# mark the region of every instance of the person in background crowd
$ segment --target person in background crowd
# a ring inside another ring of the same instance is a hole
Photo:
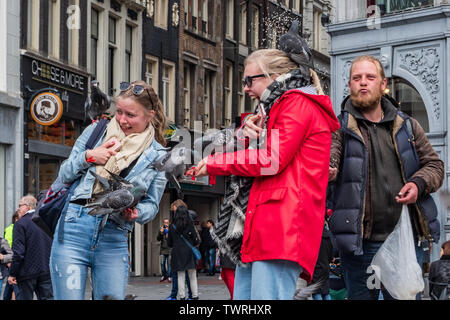
[[[1,237],[0,238],[0,292],[1,294],[2,286],[5,278],[6,280],[8,276],[8,266],[7,266],[12,260],[13,253],[9,245],[7,240]]]
[[[170,258],[171,248],[167,245],[168,231],[170,223],[168,219],[164,219],[163,224],[157,236],[157,241],[160,241],[160,259],[162,276],[161,277],[160,282],[167,280],[171,283],[171,279]]]
[[[49,264],[51,245],[52,239],[30,219],[36,207],[36,200],[32,195],[27,195],[20,199],[19,206],[19,220],[15,223],[13,231],[13,256],[8,279],[9,284],[13,285],[17,284],[19,289],[17,300],[33,300],[33,295],[36,294],[38,300],[52,300],[53,296],[52,285],[50,275]]]
[[[9,246],[12,247],[13,237],[13,231],[14,225],[17,221],[19,218],[19,210],[21,209],[17,209],[13,214],[11,223],[6,229],[5,227],[4,237],[8,242]],[[16,285],[10,285],[8,281],[6,281],[3,296],[3,300],[15,300],[18,294],[18,286]],[[7,264],[7,270],[9,276],[9,270],[11,263]]]
[[[175,212],[173,222],[169,228],[168,244],[172,249],[172,253],[171,266],[172,270],[177,271],[178,283],[178,293],[180,300],[186,300],[185,289],[185,273],[188,272],[190,285],[191,287],[193,300],[198,300],[198,289],[196,267],[196,263],[192,249],[184,241],[189,241],[192,246],[198,245],[199,241],[195,227],[188,210],[186,206],[178,206]]]
[[[412,221],[415,244],[424,239],[439,239],[440,230],[430,193],[437,191],[443,183],[444,175],[444,164],[434,150],[419,122],[413,118],[400,111],[400,107],[393,99],[383,95],[387,85],[387,81],[382,64],[374,57],[365,55],[356,58],[351,65],[349,83],[350,95],[343,100],[340,117],[341,129],[333,133],[332,140],[329,173],[329,179],[331,183],[333,213],[329,221],[330,230],[336,238],[347,288],[348,299],[377,300],[379,296],[379,289],[368,289],[367,280],[370,275],[367,271],[375,254],[398,222],[403,206],[407,204]],[[423,250],[416,246],[417,262],[421,265]],[[382,287],[384,299],[392,299],[388,292]]]
[[[445,241],[441,247],[440,260],[435,261],[431,263],[430,270],[429,279],[430,287],[429,289],[432,300],[449,300],[450,290],[450,241]],[[446,293],[445,293],[444,289],[447,288]]]

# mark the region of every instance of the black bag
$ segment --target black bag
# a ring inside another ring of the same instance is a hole
[[[32,221],[38,225],[46,234],[52,238],[58,222],[60,218],[67,210],[69,203],[69,201],[76,187],[77,187],[81,179],[77,179],[70,184],[63,184],[58,177],[48,190],[45,196],[38,203],[32,217]],[[109,121],[107,119],[101,118],[86,143],[86,149],[92,149],[97,143],[105,131]],[[60,226],[59,239],[60,241],[62,238],[62,226]]]

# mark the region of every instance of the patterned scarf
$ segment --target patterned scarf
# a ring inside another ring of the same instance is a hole
[[[242,245],[245,217],[247,209],[249,193],[253,182],[254,177],[243,177],[231,175],[227,183],[224,200],[220,208],[217,222],[214,229],[211,231],[211,235],[218,245],[221,252],[226,255],[235,263],[241,266],[245,265],[241,260],[240,250]],[[280,76],[265,89],[260,98],[260,106],[264,106],[267,116],[262,127],[266,127],[270,114],[271,108],[278,98],[282,96],[287,91],[291,89],[300,88],[310,85],[310,80],[304,78],[300,69],[296,69]]]

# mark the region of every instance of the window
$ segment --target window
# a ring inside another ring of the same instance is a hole
[[[156,93],[158,93],[158,59],[154,57],[147,55],[146,58],[146,74],[145,72],[146,82],[153,88]]]
[[[162,76],[162,83],[163,87],[162,100],[165,113],[166,117],[171,121],[175,122],[175,64],[167,61],[163,61]]]
[[[93,79],[97,79],[97,68],[98,50],[99,28],[99,13],[96,9],[92,8],[91,11],[91,66],[90,70],[92,74]]]
[[[301,11],[301,0],[293,0],[293,10],[297,12],[298,13],[302,12]]]
[[[203,0],[202,5],[202,32],[206,34],[208,33],[208,0]]]
[[[71,26],[68,30],[68,62],[74,65],[78,65],[79,57],[79,53],[78,55],[79,49],[79,21],[73,21]],[[68,14],[75,17],[79,17],[79,12],[76,12],[77,10],[79,11],[79,0],[69,0],[69,8],[72,8],[73,12],[69,11]]]
[[[282,0],[279,2],[287,8],[289,7],[289,0]]]
[[[109,95],[113,96],[115,91],[114,86],[115,64],[114,59],[115,61],[116,39],[116,20],[110,16],[109,18],[108,29],[108,40],[109,44],[108,51],[108,91]]]
[[[131,81],[131,69],[132,45],[132,41],[133,29],[131,26],[127,25],[126,24],[125,41],[125,72],[124,79],[129,82]]]
[[[168,9],[169,3],[168,5],[168,0],[155,0],[154,25],[161,28],[166,29],[167,29],[168,23]]]
[[[27,26],[27,42],[28,48],[38,51],[39,49],[39,30],[40,8],[40,1],[32,0],[28,0],[28,10],[27,15],[28,13]]]
[[[224,118],[223,125],[226,126],[230,126],[232,121],[231,122],[232,114],[232,95],[233,87],[232,89],[233,79],[233,69],[231,65],[226,65],[225,67],[224,88]]]
[[[315,50],[320,51],[321,47],[321,37],[322,31],[321,18],[322,12],[316,9],[314,9],[313,18],[313,47]]]
[[[214,91],[214,73],[211,71],[205,69],[204,80],[203,87],[204,85],[204,105],[203,116],[204,114],[203,121],[203,130],[206,130],[210,128],[214,128]]]
[[[187,27],[189,23],[188,22],[188,18],[189,4],[189,0],[184,0],[184,24],[185,22],[184,26]]]
[[[409,9],[415,9],[426,6],[430,6],[434,4],[433,0],[389,0],[367,0],[367,6],[373,5],[374,3],[379,7],[381,15],[389,14]]]
[[[184,118],[184,126],[188,128],[190,127],[190,122],[191,100],[191,79],[194,79],[191,75],[191,68],[189,64],[185,63],[183,70],[184,81],[183,82],[183,96]]]
[[[59,42],[60,34],[59,30],[60,22],[60,0],[49,0],[49,12],[48,35],[48,52],[49,56],[51,56],[55,58],[59,58]]]
[[[239,42],[242,44],[246,45],[247,43],[247,5],[246,1],[241,1],[240,6],[240,27]]]
[[[232,39],[234,39],[234,0],[227,0],[225,8],[226,12],[225,11],[226,19],[225,24],[226,24],[225,28],[226,32],[226,37]]]
[[[248,111],[245,108],[245,94],[241,79],[243,79],[243,75],[244,73],[242,69],[240,69],[239,72],[238,92],[238,112],[240,113],[244,113]]]
[[[198,1],[200,0],[192,0],[193,4],[192,9],[192,27],[194,31],[197,31],[198,23]]]
[[[252,45],[253,49],[257,49],[259,46],[259,7],[254,5],[252,7],[252,23],[251,25],[252,29],[251,33],[252,39]]]
[[[388,80],[388,87],[389,93],[395,100],[399,102],[401,111],[416,119],[421,125],[425,132],[429,132],[429,121],[425,105],[419,93],[410,83],[405,80],[401,78],[392,78]]]

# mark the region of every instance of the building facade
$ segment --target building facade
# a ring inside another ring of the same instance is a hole
[[[350,63],[357,56],[364,54],[374,55],[382,62],[388,81],[388,90],[390,95],[401,103],[401,110],[417,119],[421,124],[434,148],[445,163],[446,174],[442,189],[448,189],[449,178],[448,129],[449,120],[448,105],[450,96],[449,81],[450,67],[448,63],[450,51],[449,20],[450,7],[446,1],[368,1],[363,3],[359,1],[347,0],[340,2],[336,8],[335,19],[327,28],[331,36],[331,96],[335,112],[339,114],[343,98],[349,94],[348,84]],[[450,217],[446,207],[441,203],[437,192],[433,196],[438,206],[441,226],[441,243],[450,239]],[[439,250],[435,245],[431,260],[439,259]]]
[[[18,205],[20,198],[23,194],[23,101],[20,90],[20,2],[16,1],[0,1],[0,45],[2,49],[0,52],[0,232],[11,223],[11,218]]]

